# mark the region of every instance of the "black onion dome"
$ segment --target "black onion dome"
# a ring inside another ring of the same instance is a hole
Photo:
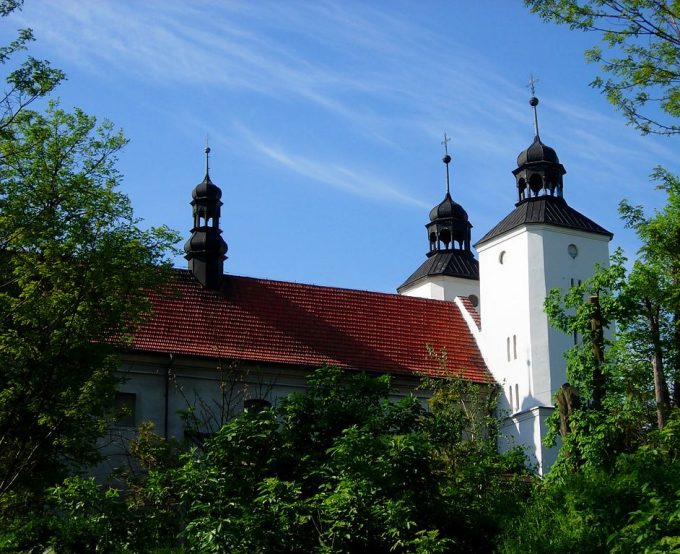
[[[517,165],[520,167],[527,163],[542,162],[548,162],[558,164],[559,160],[555,150],[547,145],[543,144],[538,136],[536,136],[532,144],[525,150],[520,153],[517,159]]]
[[[434,221],[438,219],[450,218],[459,220],[468,221],[468,215],[462,206],[453,201],[449,193],[447,193],[444,200],[438,205],[431,210],[429,215],[430,221]]]
[[[220,188],[211,181],[209,176],[207,173],[204,180],[195,187],[192,192],[192,197],[194,200],[199,199],[218,200],[221,198],[222,192]]]

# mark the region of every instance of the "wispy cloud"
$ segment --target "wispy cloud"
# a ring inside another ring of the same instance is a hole
[[[427,204],[402,192],[392,183],[388,183],[382,177],[369,173],[363,173],[354,168],[350,168],[344,165],[335,163],[321,163],[316,159],[289,152],[280,147],[272,146],[261,141],[249,133],[244,133],[255,150],[264,155],[272,162],[310,181],[330,186],[342,191],[374,200],[384,200],[428,209]]]
[[[190,91],[197,87],[216,89],[226,94],[260,95],[274,102],[288,102],[324,112],[335,127],[343,128],[348,136],[399,152],[405,149],[402,137],[415,135],[436,145],[445,129],[454,135],[455,147],[467,154],[483,152],[485,163],[527,144],[531,137],[531,122],[524,85],[504,78],[498,60],[485,60],[473,49],[407,19],[398,13],[363,3],[352,4],[351,10],[336,2],[230,2],[219,0],[198,2],[152,1],[143,3],[63,0],[30,4],[30,24],[41,38],[64,57],[106,79],[127,79]],[[599,172],[598,177],[625,179],[627,164],[653,165],[654,157],[672,160],[675,153],[656,142],[629,136],[616,142],[610,138],[620,133],[620,120],[562,98],[555,98],[541,115],[548,136],[558,136],[554,143],[563,157],[566,152],[571,167]],[[306,178],[353,194],[423,206],[422,202],[365,170],[350,169],[350,163],[331,168],[314,160],[315,154],[301,150],[294,152],[250,138],[246,144],[272,161]],[[442,61],[441,44],[454,54]],[[223,124],[238,124],[233,119]]]

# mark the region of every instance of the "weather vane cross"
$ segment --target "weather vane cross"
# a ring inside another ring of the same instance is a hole
[[[535,96],[535,86],[539,81],[539,79],[535,79],[533,75],[531,73],[530,78],[527,87],[529,88],[532,94],[532,96]]]
[[[445,149],[445,152],[448,156],[448,142],[452,141],[451,140],[451,138],[447,137],[447,135],[448,134],[444,133],[444,140],[440,143],[443,145]]]
[[[535,137],[539,138],[539,132],[537,110],[537,106],[539,102],[538,98],[535,95],[535,85],[539,80],[534,78],[533,74],[531,74],[527,87],[531,90],[532,96],[529,101],[529,102],[533,109],[534,117],[534,129]]]
[[[445,149],[445,154],[442,160],[445,164],[446,168],[446,194],[449,195],[450,193],[449,170],[449,164],[451,160],[451,157],[448,152],[448,143],[452,140],[444,132],[444,139],[441,143]]]

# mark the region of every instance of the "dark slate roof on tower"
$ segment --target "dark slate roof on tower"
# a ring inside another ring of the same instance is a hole
[[[475,246],[489,241],[522,225],[541,224],[546,224],[573,229],[607,236],[612,239],[613,234],[582,214],[569,206],[563,198],[550,196],[542,196],[525,200],[519,203],[514,210],[477,242]]]
[[[442,219],[451,218],[463,221],[468,221],[469,219],[468,215],[462,206],[454,201],[453,200],[448,190],[443,201],[431,209],[429,216],[430,221],[433,222],[438,219]]]
[[[456,251],[440,251],[427,258],[420,267],[399,286],[397,290],[400,291],[404,288],[415,283],[417,281],[428,276],[444,275],[452,277],[457,277],[475,280],[479,280],[479,268],[478,261],[472,256],[462,252]]]
[[[555,150],[551,147],[544,144],[538,135],[536,135],[532,144],[518,155],[517,162],[518,168],[527,163],[548,162],[557,164],[559,163],[559,159]]]
[[[133,337],[131,347],[134,352],[182,355],[244,361],[259,364],[282,364],[308,368],[329,364],[349,369],[403,375],[458,376],[478,383],[492,383],[493,379],[459,308],[454,303],[389,294],[225,275],[220,290],[205,290],[189,271],[175,269],[165,291],[151,291],[152,314]],[[427,346],[447,352],[447,369],[443,370],[438,359],[429,355]]]

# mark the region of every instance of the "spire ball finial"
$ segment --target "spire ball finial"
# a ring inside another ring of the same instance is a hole
[[[451,161],[451,157],[448,152],[448,142],[452,141],[444,132],[444,139],[441,143],[445,149],[445,154],[442,159],[446,166],[446,194],[448,195],[450,194],[449,171],[449,164]]]
[[[205,152],[206,160],[206,178],[209,179],[209,155],[211,151],[211,150],[208,144],[208,140],[206,137],[206,146],[204,152]]]
[[[444,140],[440,143],[444,146],[445,150],[445,154],[442,159],[443,162],[448,165],[451,161],[451,157],[448,152],[448,142],[452,141],[451,140],[447,135],[448,134],[444,133]]]
[[[533,74],[532,74],[527,85],[531,92],[532,96],[529,101],[530,106],[533,108],[534,122],[534,131],[535,137],[539,137],[538,117],[536,108],[539,103],[538,99],[535,95],[535,85],[539,80],[534,78]]]

